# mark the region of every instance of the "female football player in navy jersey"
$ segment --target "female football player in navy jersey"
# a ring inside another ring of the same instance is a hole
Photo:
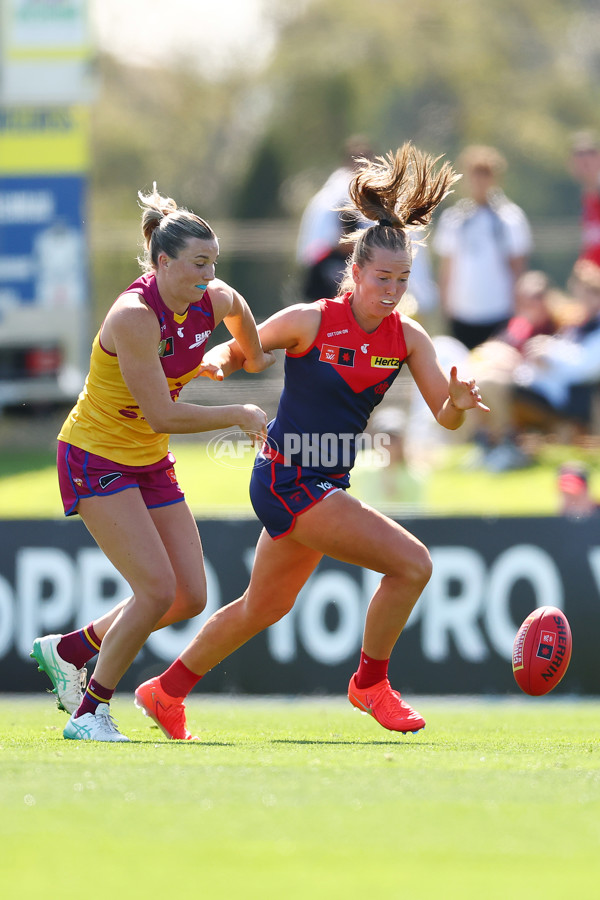
[[[156,185],[150,195],[140,195],[145,252],[144,273],[114,301],[93,343],[89,372],[82,394],[60,430],[58,450],[59,483],[66,516],[78,513],[97,543],[131,587],[134,595],[84,628],[67,635],[49,635],[35,640],[32,655],[53,683],[59,706],[72,714],[63,733],[66,738],[105,741],[126,741],[111,718],[109,705],[114,689],[153,629],[195,616],[206,604],[206,581],[201,544],[196,524],[175,476],[174,459],[168,448],[170,433],[196,433],[235,425],[261,442],[266,435],[266,414],[253,404],[205,407],[176,401],[183,386],[195,376],[208,373],[218,381],[223,374],[202,362],[206,344],[215,327],[223,320],[244,358],[243,367],[250,372],[261,371],[274,360],[273,354],[264,353],[249,306],[237,291],[214,276],[219,247],[215,233],[204,220],[156,192]],[[85,663],[100,651],[94,674],[85,692]]]
[[[397,306],[406,290],[411,267],[410,225],[425,225],[457,177],[447,163],[435,172],[436,161],[409,144],[373,162],[364,160],[349,189],[353,205],[374,224],[354,235],[354,249],[339,297],[289,307],[270,318],[258,329],[264,349],[285,348],[285,382],[276,417],[269,425],[267,440],[255,460],[250,489],[253,506],[264,527],[259,538],[250,583],[242,597],[213,614],[183,653],[163,675],[146,682],[136,690],[136,702],[172,739],[188,738],[183,701],[197,680],[237,648],[290,611],[299,592],[324,555],[383,573],[367,611],[360,662],[347,690],[350,702],[392,731],[417,732],[426,723],[388,683],[388,660],[411,611],[431,575],[431,559],[425,546],[400,525],[346,493],[358,438],[364,431],[369,417],[405,363],[440,426],[453,430],[462,424],[467,408],[484,408],[476,382],[459,380],[454,366],[448,378],[439,365],[431,339],[420,325],[398,312]],[[210,360],[228,374],[244,363],[244,353],[234,341],[211,351]]]

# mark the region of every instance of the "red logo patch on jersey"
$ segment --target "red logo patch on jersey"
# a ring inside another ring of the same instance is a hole
[[[162,358],[174,355],[174,344],[173,337],[169,337],[160,341],[158,348],[158,355]]]
[[[325,362],[336,365],[353,367],[356,350],[327,344],[323,344],[320,352],[319,360]]]

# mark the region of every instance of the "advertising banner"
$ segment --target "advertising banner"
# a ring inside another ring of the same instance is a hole
[[[89,315],[88,254],[85,230],[86,180],[80,175],[17,176],[5,177],[0,176],[0,407],[28,402],[34,405],[73,401],[82,386],[89,352],[87,338]]]
[[[91,102],[93,90],[92,55],[89,36],[88,0],[0,0],[0,105],[65,105]]]
[[[539,518],[467,519],[416,519],[404,524],[429,547],[433,560],[433,575],[397,645],[390,668],[390,680],[405,693],[507,695],[520,693],[512,675],[511,650],[518,627],[531,610],[546,604],[564,609],[573,633],[573,655],[568,672],[552,694],[600,694],[600,670],[597,660],[597,641],[600,630],[600,538],[594,522]],[[90,622],[129,594],[129,588],[93,542],[80,520],[0,522],[0,691],[44,691],[47,682],[29,656],[33,638],[46,633],[64,633]],[[325,558],[305,586],[291,612],[215,668],[202,682],[202,691],[285,694],[343,694],[357,664],[366,609],[380,575]],[[240,596],[247,585],[260,524],[252,520],[200,520],[208,578],[208,608],[199,618],[154,633],[121,683],[121,690],[130,691],[143,680],[163,670],[185,646],[212,611]]]
[[[86,370],[89,338],[89,304],[86,190],[90,159],[89,141],[90,103],[93,96],[93,56],[90,42],[87,0],[0,0],[0,407],[30,404],[34,407],[72,401],[80,390]]]
[[[85,237],[83,230],[83,221],[85,217],[85,182],[80,176],[7,178],[0,177],[0,308],[5,314],[14,306],[34,306],[39,310],[52,310],[54,315],[71,312],[83,306],[87,296]]]

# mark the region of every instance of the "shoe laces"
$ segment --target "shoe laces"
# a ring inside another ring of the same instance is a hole
[[[74,664],[64,661],[61,667],[60,672],[65,687],[70,688],[79,688],[82,692],[85,690],[87,681],[87,671],[85,667],[78,669]]]
[[[114,719],[107,707],[107,710],[96,714],[96,717],[104,731],[109,734],[121,734]]]

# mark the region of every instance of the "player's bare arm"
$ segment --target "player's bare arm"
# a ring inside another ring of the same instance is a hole
[[[157,351],[160,335],[160,329],[155,315],[136,294],[126,295],[111,311],[102,330],[103,344],[109,352],[116,352],[123,377],[127,386],[152,430],[158,433],[194,433],[237,425],[249,435],[263,435],[266,431],[266,414],[253,404],[212,407],[205,407],[183,402],[174,402],[161,366]]]
[[[317,304],[296,304],[276,313],[258,327],[258,331],[263,349],[267,354],[276,349],[283,349],[299,354],[307,351],[315,340],[320,325],[321,313]],[[221,377],[226,376],[244,367],[245,357],[242,347],[235,339],[213,348],[205,355],[200,373],[216,380],[221,380],[216,370],[221,370]]]
[[[296,304],[276,313],[259,326],[260,339],[265,350],[284,349],[292,353],[299,354],[305,353],[313,344],[317,335],[321,320],[321,309],[315,302],[310,304]]]
[[[439,364],[432,341],[429,336],[419,324],[411,320],[403,319],[403,324],[408,354],[407,363],[419,390],[439,424],[450,430],[455,430],[463,423],[465,410],[477,407],[487,412],[488,408],[483,404],[475,380],[465,381],[458,379],[456,367],[453,367],[449,378]]]
[[[256,373],[263,371],[275,362],[275,358],[272,354],[264,352],[253,316],[247,303],[242,295],[224,282],[219,280],[214,280],[210,285],[210,293],[213,304],[216,324],[222,320],[232,336],[239,346],[243,355],[243,367],[247,372]],[[224,364],[227,368],[227,360],[223,359]]]

